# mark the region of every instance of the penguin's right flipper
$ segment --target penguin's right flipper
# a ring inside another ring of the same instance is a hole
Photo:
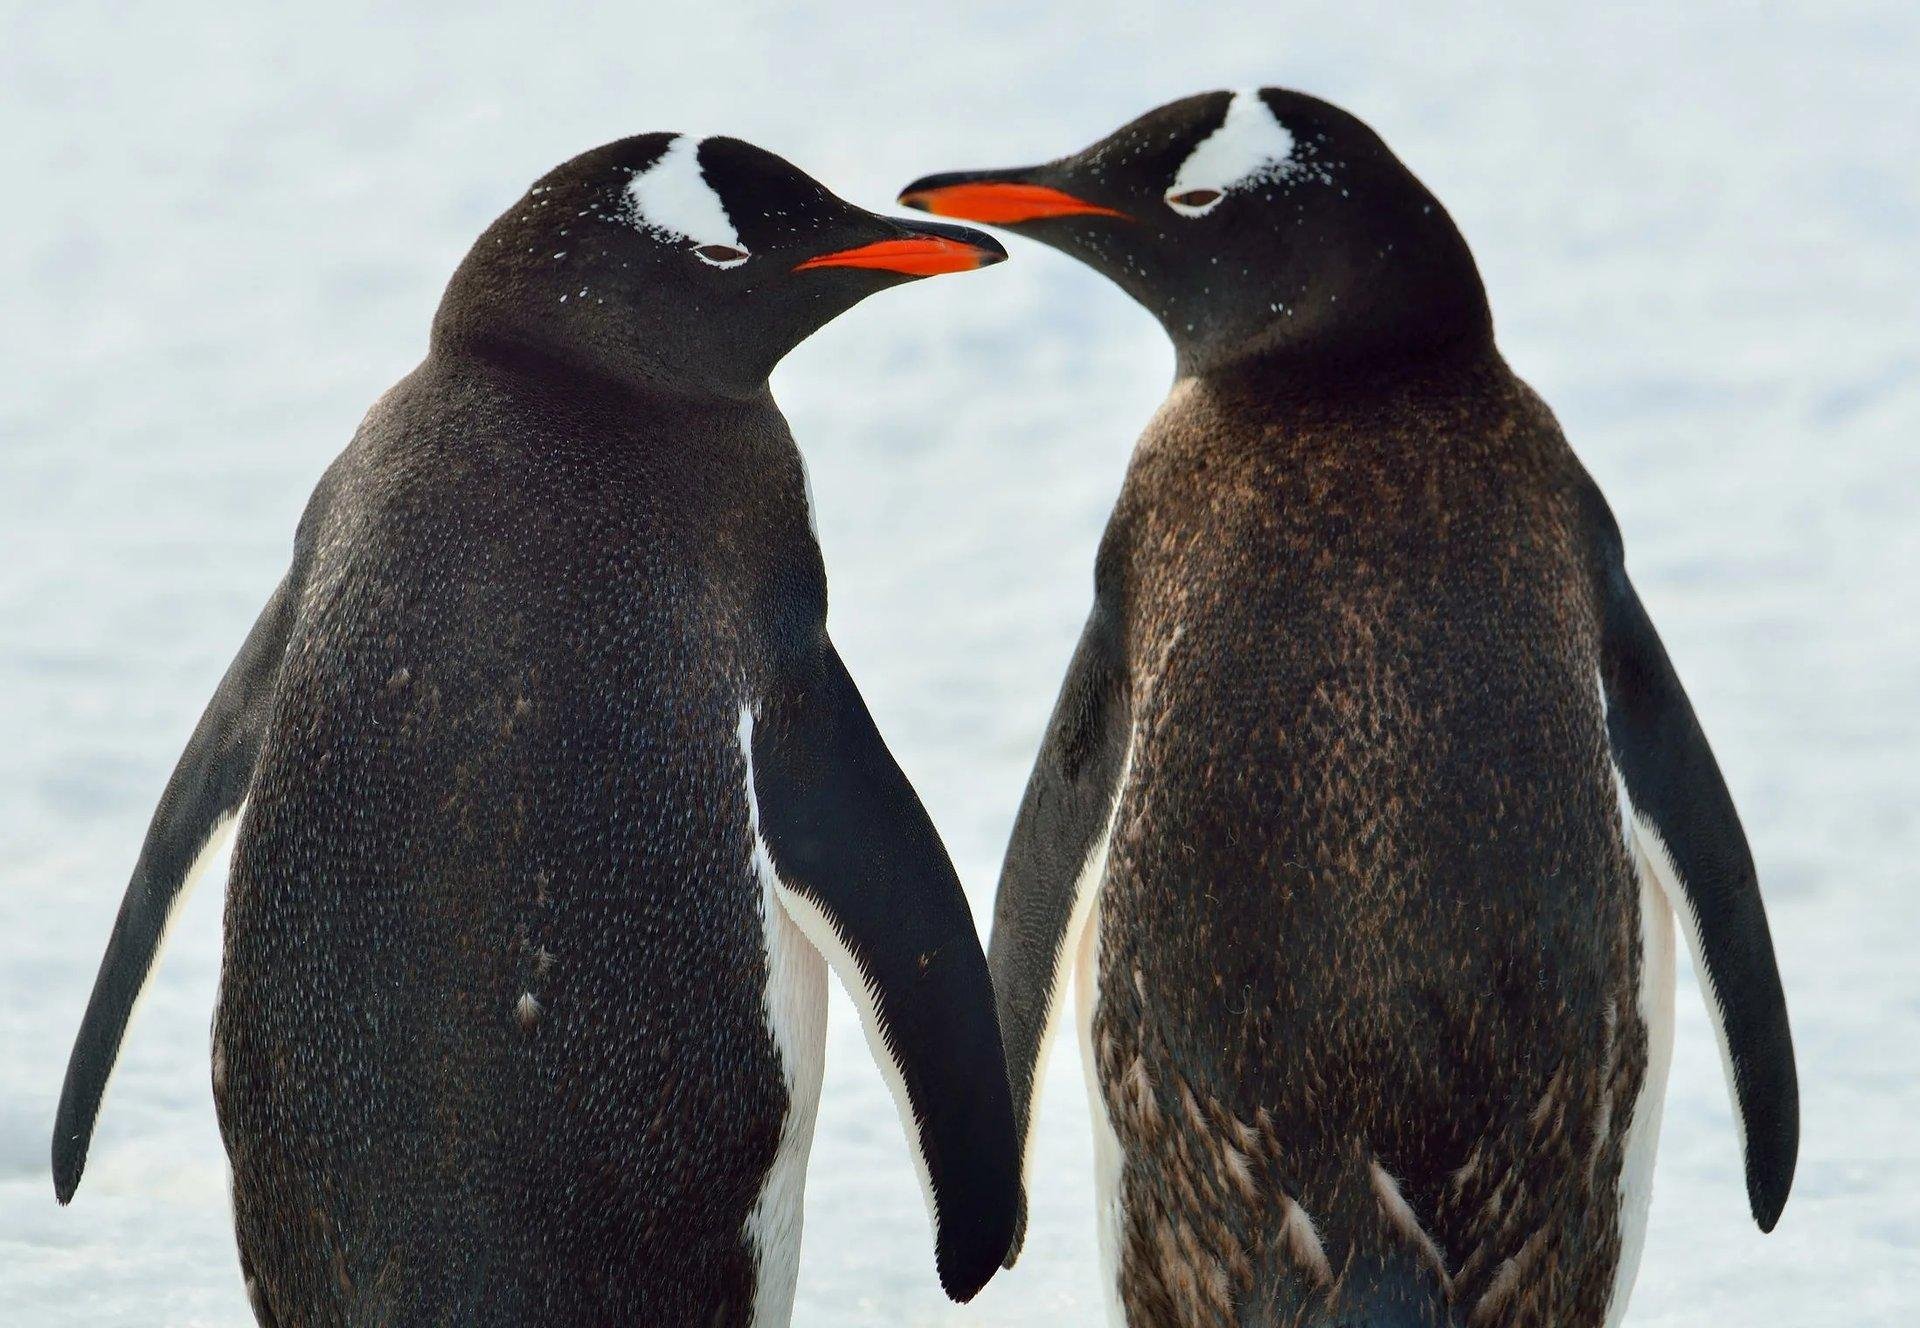
[[[168,924],[193,881],[210,860],[247,796],[294,617],[295,596],[284,579],[268,602],[206,708],[174,770],[153,817],[113,929],[67,1069],[52,1140],[52,1164],[57,1198],[69,1203],[81,1179],[98,1112],[135,1004],[144,988]]]
[[[988,973],[966,898],[934,827],[888,750],[834,648],[821,637],[741,722],[753,816],[783,907],[835,971],[859,1010],[874,1056],[895,1097],[933,1218],[938,1272],[943,1287],[954,1300],[969,1300],[997,1270],[1009,1246],[1018,1205],[1018,1163],[1004,1059]]]
[[[1071,663],[1017,817],[1000,878],[989,951],[1013,1094],[1015,1122],[1022,1144],[1022,1206],[1007,1266],[1017,1258],[1026,1227],[1025,1172],[1034,1132],[1034,1112],[1045,1056],[1059,1017],[1073,958],[1105,875],[1106,852],[1129,758],[1130,705],[1117,611],[1098,597]]]
[[[1683,919],[1721,1049],[1742,1143],[1751,1213],[1763,1231],[1772,1230],[1786,1201],[1796,1165],[1799,1133],[1797,1074],[1786,1005],[1753,861],[1736,811],[1703,731],[1657,632],[1626,574],[1615,533],[1605,572],[1601,675],[1611,753],[1625,787],[1642,853],[1663,891]]]

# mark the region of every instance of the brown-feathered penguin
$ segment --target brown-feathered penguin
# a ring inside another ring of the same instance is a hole
[[[1177,349],[1177,383],[1140,441],[1097,559],[1093,606],[1020,810],[999,888],[990,953],[1022,1137],[1031,1140],[1038,1071],[1075,962],[1099,1157],[1100,1229],[1117,1316],[1134,1325],[1597,1325],[1619,1321],[1638,1262],[1671,1040],[1674,910],[1692,943],[1729,1071],[1753,1217],[1770,1230],[1787,1196],[1797,1149],[1796,1077],[1786,1011],[1751,857],[1710,749],[1623,566],[1619,530],[1546,407],[1501,361],[1476,265],[1445,211],[1367,126],[1324,101],[1271,89],[1195,96],[1153,111],[1084,151],[1037,168],[929,176],[901,200],[939,214],[1012,226],[1101,270],[1158,316]]]
[[[69,1066],[52,1148],[58,1197],[72,1198],[122,1033],[190,869],[237,822],[212,1067],[245,1282],[260,1322],[283,1325],[781,1325],[793,1297],[805,1170],[820,1084],[827,965],[854,995],[926,1184],[943,1287],[964,1300],[1000,1266],[1014,1225],[1019,1184],[1008,1085],[983,953],[942,844],[825,633],[826,589],[800,458],[767,379],[793,345],[869,294],[916,276],[974,268],[1005,256],[994,240],[953,225],[893,221],[846,204],[780,158],[740,141],[653,133],[589,151],[545,176],[482,235],[449,284],[424,363],[383,397],[319,485],[296,536],[291,567],[216,693],[165,791],[123,905]]]

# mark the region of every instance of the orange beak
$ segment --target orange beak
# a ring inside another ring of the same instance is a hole
[[[1087,201],[1048,186],[1015,182],[960,183],[910,190],[900,196],[899,203],[938,215],[991,224],[1012,224],[1048,218],[1082,215],[1125,217],[1125,213]]]
[[[885,240],[816,256],[799,263],[793,270],[797,272],[820,268],[855,268],[879,270],[920,277],[972,270],[1001,261],[1006,255],[962,241],[929,235]]]

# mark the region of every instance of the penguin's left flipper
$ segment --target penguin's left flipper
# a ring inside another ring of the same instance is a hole
[[[997,1270],[1010,1242],[1018,1196],[1017,1163],[1006,1068],[987,969],[965,896],[933,824],[886,747],[841,660],[825,637],[768,695],[752,719],[749,772],[757,826],[775,871],[778,895],[790,916],[825,957],[859,1008],[871,1049],[896,1099],[934,1219],[938,1271],[943,1288],[954,1300],[969,1300]]]
[[[80,1181],[101,1102],[135,1004],[143,990],[168,925],[191,884],[208,863],[247,796],[295,614],[295,594],[284,580],[273,594],[209,702],[173,772],[155,812],[113,928],[70,1059],[57,1111],[52,1146],[52,1164],[58,1202],[69,1203]]]
[[[1684,923],[1721,1048],[1743,1146],[1750,1210],[1763,1232],[1773,1229],[1788,1196],[1796,1164],[1799,1132],[1797,1074],[1785,1000],[1752,858],[1732,800],[1689,700],[1616,552],[1606,573],[1602,673],[1611,754],[1625,785],[1642,854]]]

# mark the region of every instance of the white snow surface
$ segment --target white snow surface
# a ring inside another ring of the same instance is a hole
[[[1636,581],[1680,667],[1745,818],[1767,895],[1798,1045],[1805,1127],[1798,1180],[1778,1231],[1763,1238],[1748,1219],[1733,1126],[1702,1001],[1683,973],[1673,1074],[1633,1324],[1899,1325],[1920,1311],[1920,889],[1920,170],[1920,12],[1903,0],[1460,7],[1444,15],[1377,0],[906,7],[614,6],[591,17],[478,3],[272,13],[267,7],[0,4],[0,657],[0,1322],[27,1325],[247,1325],[206,1064],[223,895],[217,873],[183,913],[128,1042],[76,1204],[55,1207],[46,1148],[66,1054],[148,816],[200,709],[280,574],[307,491],[379,392],[418,361],[441,285],[480,229],[558,160],[615,136],[697,122],[764,144],[870,207],[925,171],[1023,163],[1075,150],[1163,100],[1214,87],[1294,85],[1341,102],[1374,125],[1454,212],[1484,268],[1507,357],[1550,401],[1620,516]],[[1152,321],[1112,287],[1058,255],[1014,240],[1011,263],[882,295],[818,335],[781,367],[775,386],[812,465],[838,645],[950,846],[984,930],[999,858],[1031,759],[1089,600],[1093,551],[1134,437],[1166,388],[1172,357]],[[964,1309],[942,1299],[906,1143],[851,1008],[836,990],[795,1317],[804,1325],[1060,1325],[1099,1317],[1088,1119],[1070,1038],[1052,1053],[1025,1256]]]

